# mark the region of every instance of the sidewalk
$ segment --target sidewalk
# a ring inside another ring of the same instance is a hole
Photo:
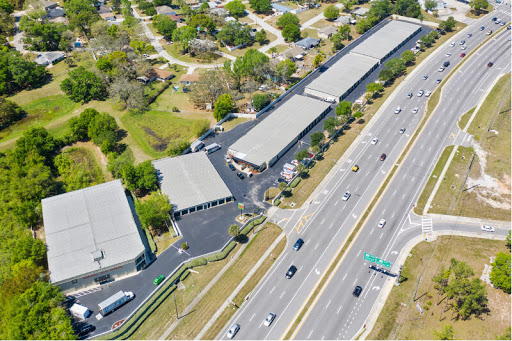
[[[428,216],[432,218],[433,221],[438,222],[447,222],[466,223],[480,225],[484,225],[497,226],[511,229],[511,221],[502,221],[487,219],[473,218],[471,217],[455,216],[436,214],[429,214]]]

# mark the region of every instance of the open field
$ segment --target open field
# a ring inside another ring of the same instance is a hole
[[[223,274],[219,280],[201,300],[196,305],[193,312],[182,318],[179,324],[171,333],[168,338],[173,340],[182,339],[193,339],[201,330],[208,321],[221,306],[246,275],[253,267],[259,259],[282,231],[277,225],[267,223],[254,237],[240,256],[230,268]],[[191,274],[192,279],[194,274]]]
[[[510,73],[500,79],[486,99],[469,127],[468,132],[474,136],[473,148],[464,148],[460,147],[450,166],[446,176],[434,198],[430,212],[434,213],[449,214],[500,220],[510,220],[510,174],[511,155],[510,84]],[[462,118],[466,123],[469,118],[465,114]],[[491,132],[487,132],[492,125]]]
[[[403,280],[399,288],[394,286],[373,329],[366,339],[434,339],[433,331],[440,331],[445,325],[450,324],[454,327],[456,339],[476,340],[480,339],[485,340],[494,339],[505,332],[506,328],[510,326],[511,310],[510,296],[502,291],[486,285],[489,300],[488,307],[490,311],[479,318],[473,316],[469,320],[454,319],[451,311],[444,312],[440,320],[440,313],[445,307],[445,301],[438,302],[438,293],[431,279],[444,266],[446,270],[450,265],[451,258],[466,262],[474,270],[475,278],[480,278],[484,269],[484,264],[490,264],[489,258],[499,252],[510,252],[505,245],[505,241],[501,241],[453,236],[446,236],[430,243],[422,242],[414,248],[403,266],[402,275]],[[417,302],[426,313],[420,315],[416,306]],[[417,285],[420,276],[422,276],[418,289]],[[418,293],[413,298],[416,288]]]
[[[173,57],[185,62],[193,63],[208,64],[223,64],[227,59],[218,55],[214,54],[212,59],[208,60],[209,59],[202,59],[191,57],[188,53],[184,55],[181,53],[182,49],[180,45],[175,43],[167,45],[168,44],[164,41],[160,43],[162,43],[162,47]]]

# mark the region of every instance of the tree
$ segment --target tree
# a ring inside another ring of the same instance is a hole
[[[26,89],[38,87],[47,82],[49,78],[49,74],[45,67],[34,62],[30,62],[22,57],[19,52],[5,48],[0,49],[0,95],[11,94]]]
[[[233,0],[225,5],[224,8],[229,12],[231,16],[238,19],[239,18],[244,16],[246,7],[245,6],[240,0]]]
[[[249,0],[249,3],[251,7],[252,8],[258,13],[267,13],[271,11],[272,9],[270,0]]]
[[[385,63],[385,67],[391,71],[393,75],[394,79],[404,74],[406,70],[406,66],[404,61],[403,60],[399,58],[395,58]]]
[[[496,256],[495,261],[491,265],[492,267],[490,275],[490,279],[494,286],[501,289],[505,292],[509,294],[511,293],[511,257],[510,253],[499,252]]]
[[[107,113],[99,113],[101,114],[94,115],[91,120],[88,126],[88,137],[97,145],[101,145],[106,136],[105,133],[110,132],[115,132],[118,128],[115,118]]]
[[[264,29],[260,29],[262,30],[256,32],[255,37],[255,41],[259,43],[260,45],[264,45],[268,41],[267,39],[267,35],[265,30]]]
[[[136,192],[136,194],[144,194],[150,191],[156,190],[158,182],[156,175],[156,171],[150,161],[145,161],[136,166],[130,163],[125,163],[122,167],[120,172],[126,186],[130,191]]]
[[[356,31],[360,34],[362,34],[369,30],[373,25],[372,21],[371,21],[367,18],[361,18],[356,24]]]
[[[366,85],[366,91],[370,93],[372,96],[372,98],[375,94],[376,93],[382,91],[384,88],[382,84],[375,82],[373,82]]]
[[[284,191],[287,186],[287,183],[281,182],[279,182],[278,187],[278,188],[280,191]]]
[[[188,26],[184,26],[174,30],[172,34],[172,40],[182,46],[182,53],[185,54],[188,48],[190,43],[197,35],[197,31],[195,28]]]
[[[440,270],[437,274],[433,276],[432,280],[435,284],[434,288],[438,290],[438,297],[437,304],[439,304],[439,301],[441,297],[445,292],[445,288],[447,287],[449,279],[451,275],[451,269],[445,269],[443,265]]]
[[[270,103],[270,99],[268,95],[264,94],[260,95],[258,94],[254,96],[252,100],[253,106],[256,111],[260,111],[261,110]]]
[[[92,24],[96,21],[101,20],[101,18],[97,12],[94,6],[95,0],[69,0],[64,3],[64,7],[66,14],[69,19],[69,23],[71,28],[75,27],[84,33],[86,33]]]
[[[121,0],[111,0],[111,7],[112,11],[118,14],[122,13],[121,12]],[[115,26],[114,24],[113,26]]]
[[[295,159],[299,161],[299,162],[309,157],[309,153],[307,149],[304,149],[295,154]]]
[[[215,23],[211,18],[204,14],[197,14],[192,17],[188,24],[190,26],[197,29],[198,28],[203,31],[206,31],[211,33],[215,31],[216,27]]]
[[[324,122],[323,129],[327,131],[330,134],[328,135],[333,135],[336,130],[336,128],[339,124],[338,118],[331,116],[324,120]]]
[[[296,72],[296,64],[290,60],[289,59],[285,59],[279,63],[276,69],[276,75],[278,79],[283,81],[288,82],[293,74]]]
[[[145,95],[145,89],[143,84],[132,79],[130,79],[126,76],[121,76],[116,78],[110,85],[108,89],[108,93],[110,97],[117,103],[121,105],[128,110],[132,109],[145,110],[147,101]]]
[[[404,61],[407,66],[413,65],[415,61],[416,58],[414,52],[410,50],[407,50],[403,52],[401,56],[402,60]]]
[[[379,74],[378,79],[381,81],[386,82],[390,81],[394,79],[394,76],[392,71],[388,69],[382,69]]]
[[[282,15],[276,23],[277,24],[279,28],[283,28],[288,25],[296,25],[298,26],[300,22],[299,21],[298,17],[295,14],[291,13],[286,13]]]
[[[160,15],[158,15],[153,18],[153,24],[152,22],[153,27],[157,30],[158,33],[163,35],[165,39],[172,39],[173,35],[173,33],[177,28],[177,23],[170,18],[171,17]]]
[[[324,140],[325,136],[323,132],[319,131],[315,132],[310,135],[310,141],[311,147],[320,146],[321,144]]]
[[[338,33],[335,33],[329,38],[332,43],[333,41],[333,47],[334,51],[337,51],[343,48],[344,46],[342,43],[343,38],[342,34]]]
[[[319,66],[322,62],[324,58],[323,54],[320,53],[316,55],[313,63],[315,68]]]
[[[352,7],[355,3],[355,1],[353,0],[340,0],[343,6],[343,11],[347,13],[349,13],[350,12]]]
[[[489,6],[489,4],[487,0],[471,0],[469,4],[472,9],[477,13],[481,13],[481,10],[484,10],[488,8]]]
[[[214,114],[214,118],[218,121],[222,120],[227,114],[233,111],[233,101],[231,95],[227,94],[223,94],[221,95],[220,95],[216,103],[215,104]]]
[[[351,115],[352,109],[352,103],[348,101],[343,101],[339,103],[335,110],[336,115],[339,116],[344,116],[348,117]]]
[[[136,201],[135,204],[136,211],[140,221],[143,228],[147,229],[147,228],[151,227],[155,229],[165,229],[166,227],[165,221],[169,219],[169,214],[172,210],[172,206],[169,202],[168,196],[159,192],[151,193],[147,199],[143,201]]]
[[[217,39],[221,42],[226,45],[235,46],[249,44],[252,40],[250,33],[251,27],[250,29],[249,25],[244,26],[238,21],[231,21],[225,25],[223,29],[217,33]]]
[[[417,0],[397,0],[394,7],[394,12],[397,14],[405,16],[414,18],[418,18],[421,14],[421,8]]]
[[[0,129],[3,129],[24,117],[26,114],[17,104],[11,101],[7,100],[4,97],[0,97]]]
[[[299,40],[300,38],[300,29],[299,25],[289,24],[285,26],[284,26],[282,30],[282,35],[286,42],[294,42]]]
[[[435,331],[433,333],[434,337],[438,340],[454,340],[454,330],[452,325],[445,325],[442,330],[441,332]]]
[[[339,16],[339,10],[336,6],[333,5],[327,6],[324,11],[324,15],[327,20],[331,20],[332,21],[338,18]]]
[[[338,31],[341,35],[345,37],[346,40],[350,40],[351,38],[350,34],[351,30],[350,26],[346,24],[345,24],[341,26],[340,27]]]
[[[437,7],[437,2],[433,0],[426,0],[424,4],[425,8],[427,11],[431,11]]]
[[[228,232],[232,237],[237,238],[240,234],[240,229],[239,225],[235,224],[233,224],[229,226]]]
[[[68,77],[62,81],[61,86],[62,91],[68,95],[72,101],[86,103],[92,100],[104,100],[106,97],[106,89],[101,79],[92,72],[86,70],[84,67],[80,66],[80,67],[70,72]]]
[[[220,95],[230,92],[227,86],[228,82],[228,76],[224,69],[213,69],[201,73],[197,84],[193,86],[189,97],[196,106],[203,106],[207,103],[214,104]]]
[[[455,26],[457,22],[454,18],[455,17],[451,16],[447,18],[448,19],[442,22],[443,23],[444,23],[446,31],[450,32],[451,31],[452,31]]]
[[[185,150],[190,147],[190,142],[187,141],[189,140],[183,139],[175,139],[170,142],[166,150],[166,155],[173,157],[176,156],[182,155]]]

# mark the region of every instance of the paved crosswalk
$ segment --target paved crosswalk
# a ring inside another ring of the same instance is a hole
[[[426,215],[422,216],[422,233],[426,234],[427,233],[433,232],[433,227],[432,218],[429,216],[424,216]]]

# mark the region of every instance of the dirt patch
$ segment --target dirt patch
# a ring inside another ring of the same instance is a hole
[[[168,139],[164,139],[157,135],[154,131],[147,127],[142,126],[144,127],[142,127],[145,133],[154,138],[157,142],[158,143],[150,143],[151,147],[157,151],[160,152],[165,151],[168,145]]]

